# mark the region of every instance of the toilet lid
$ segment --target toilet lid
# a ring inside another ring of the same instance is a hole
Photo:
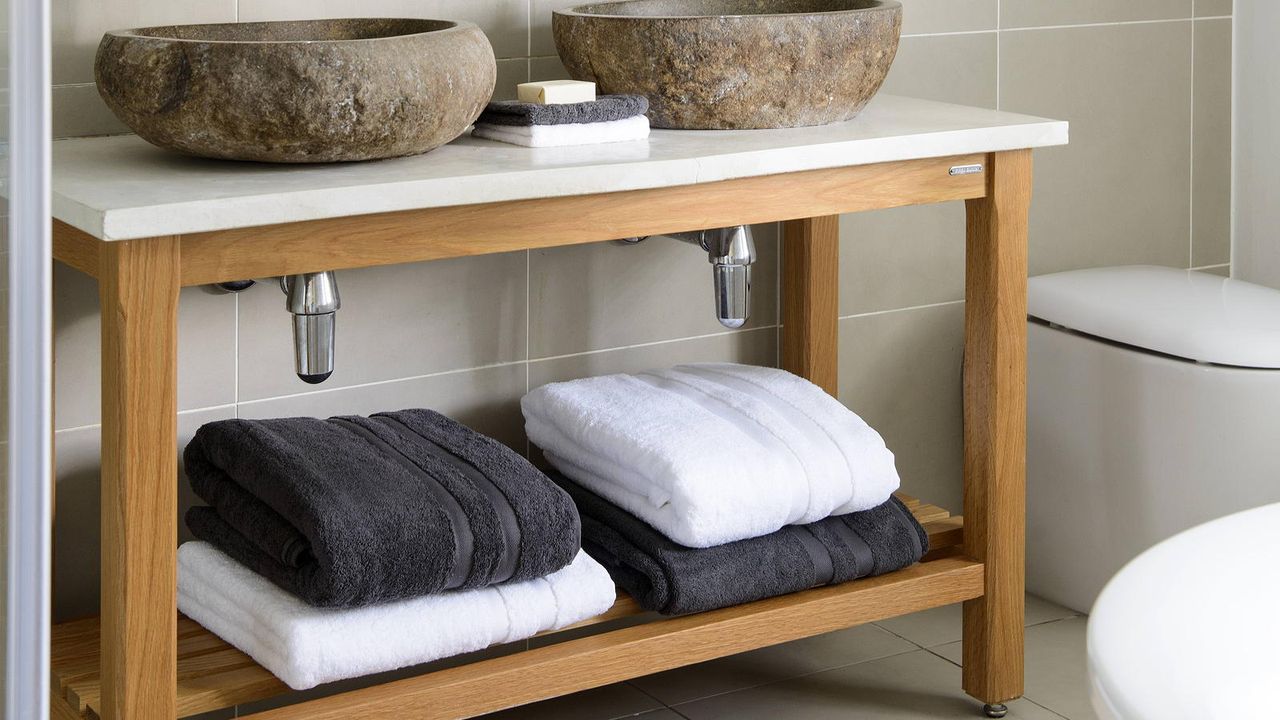
[[[1064,272],[1030,278],[1028,290],[1028,312],[1032,317],[1087,334],[1141,348],[1194,361],[1251,368],[1280,369],[1280,291],[1246,282],[1200,272],[1153,266],[1122,266]]]
[[[1275,548],[1280,544],[1280,504],[1273,504],[1221,518],[1185,531],[1149,549],[1129,563],[1108,583],[1093,607],[1087,629],[1087,653],[1092,696],[1100,717],[1128,720],[1201,720],[1276,717],[1275,691],[1280,685],[1280,667],[1275,658],[1280,642],[1280,623],[1274,618],[1280,595],[1280,563],[1276,562]]]

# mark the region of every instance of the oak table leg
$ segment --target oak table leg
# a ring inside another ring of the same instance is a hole
[[[173,236],[102,244],[100,262],[102,377],[101,671],[103,720],[170,720],[176,716],[176,359],[180,240]]]
[[[782,327],[781,363],[784,369],[810,380],[833,396],[837,395],[838,351],[839,216],[833,215],[784,222],[783,236]]]
[[[1026,380],[1027,221],[1031,190],[1031,154],[1027,149],[989,155],[987,197],[967,201],[967,223],[964,394],[964,542],[966,554],[985,563],[984,596],[963,603],[963,685],[966,692],[989,705],[999,705],[1023,693]]]

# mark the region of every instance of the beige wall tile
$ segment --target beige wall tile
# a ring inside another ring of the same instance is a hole
[[[962,32],[996,29],[997,24],[997,0],[902,0],[903,12],[903,34]]]
[[[523,453],[524,447],[523,423],[518,404],[525,391],[526,369],[523,362],[350,388],[339,388],[262,401],[243,403],[238,408],[240,418],[263,418],[301,416],[328,417],[339,415],[367,415],[377,412],[420,407],[434,409],[478,431],[490,435]]]
[[[1001,33],[1001,109],[1070,120],[1071,145],[1038,151],[1031,225],[1031,269],[1034,274],[1084,267],[1134,263],[1151,263],[1185,267],[1189,261],[1191,22],[1133,24]]]
[[[613,373],[630,373],[694,362],[733,362],[763,366],[776,366],[777,350],[777,331],[773,328],[730,333],[709,337],[691,339],[529,362],[529,387],[533,388],[549,383]]]
[[[529,63],[527,59],[520,58],[518,59],[506,59],[497,61],[497,74],[493,100],[516,99],[516,85],[529,81]]]
[[[526,253],[520,252],[337,272],[337,281],[344,306],[338,311],[335,372],[320,388],[303,383],[294,375],[291,320],[284,307],[284,297],[275,281],[262,282],[240,294],[239,335],[239,400],[243,402],[305,392],[402,378],[525,359],[526,346]]]
[[[558,56],[547,56],[545,57],[534,57],[530,59],[530,81],[561,79],[572,79]]]
[[[586,3],[581,0],[530,0],[531,10],[530,52],[531,56],[550,56],[557,55],[552,32],[553,10],[568,8]]]
[[[53,577],[54,589],[53,617],[54,623],[97,614],[99,593],[100,468],[100,426],[55,432],[57,514],[53,535],[54,556]],[[206,422],[234,417],[234,410],[228,407],[180,414],[178,418],[179,455],[199,427]],[[179,542],[192,539],[181,519],[190,506],[201,503],[190,490],[189,484],[179,469]]]
[[[839,399],[881,433],[895,457],[904,491],[958,513],[962,507],[961,365],[963,342],[963,304],[955,304],[861,316],[840,320]]]
[[[528,55],[528,3],[508,0],[362,0],[358,2],[351,0],[239,0],[239,21],[303,19],[340,17],[404,17],[470,21],[476,23],[487,35],[498,58],[524,57]]]
[[[712,289],[712,272],[705,253],[695,246],[658,235],[635,245],[608,242],[530,251],[530,358],[538,358],[720,332],[724,330],[715,317]],[[758,257],[752,272],[752,317],[747,327],[776,325],[777,225],[754,226]]]
[[[1192,0],[1061,0],[1002,0],[1000,7],[1000,24],[1002,28],[1012,28],[1169,19],[1190,17],[1192,12]]]
[[[95,83],[54,86],[52,90],[52,133],[54,138],[77,137],[129,133],[129,129],[109,110],[99,95]]]
[[[52,28],[52,82],[56,85],[93,82],[93,57],[104,31],[170,24],[230,22],[235,21],[237,0],[201,0],[197,2],[165,0],[51,0],[50,8]]]
[[[1231,167],[1232,21],[1228,19],[1195,21],[1193,148],[1192,213],[1192,265],[1196,266],[1229,262],[1231,250]]]
[[[72,428],[98,423],[100,416],[100,321],[97,283],[87,276],[56,263],[55,272],[56,428]],[[179,306],[178,405],[180,410],[203,408],[234,403],[235,355],[236,299],[233,295],[212,292],[206,288],[196,287],[182,290]]]
[[[1200,17],[1227,16],[1233,14],[1233,0],[1194,0],[1194,10],[1195,16]]]
[[[844,215],[841,219],[841,274],[840,313],[844,315],[961,299],[963,295],[964,211],[962,202]],[[885,92],[978,106],[995,107],[997,35],[991,33],[904,38],[885,86]]]

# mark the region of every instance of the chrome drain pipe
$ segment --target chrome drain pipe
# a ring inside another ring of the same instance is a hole
[[[301,380],[310,384],[318,384],[329,378],[334,369],[336,326],[336,312],[341,306],[334,271],[284,276],[280,277],[280,286],[286,297],[286,309],[293,314],[293,333],[296,373]]]

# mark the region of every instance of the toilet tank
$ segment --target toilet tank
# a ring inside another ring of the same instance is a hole
[[[1185,529],[1236,511],[1280,501],[1280,291],[1197,272],[1145,266],[1076,271],[1032,278],[1029,284],[1027,526],[1027,587],[1030,592],[1087,613],[1106,581],[1139,552]]]

